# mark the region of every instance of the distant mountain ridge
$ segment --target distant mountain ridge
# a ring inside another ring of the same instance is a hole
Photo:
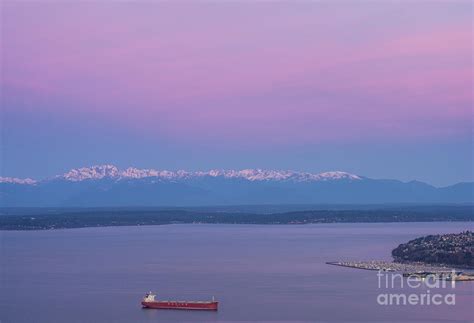
[[[193,206],[216,205],[259,204],[352,203],[360,204],[369,203],[472,203],[474,183],[463,183],[441,188],[437,188],[428,184],[416,181],[406,183],[396,180],[377,180],[341,171],[317,173],[255,169],[195,171],[196,172],[130,168],[122,170],[113,165],[96,165],[96,166],[73,169],[63,174],[47,179],[40,180],[0,177],[0,206]]]
[[[207,176],[213,177],[234,178],[246,179],[250,181],[279,180],[306,181],[337,180],[342,179],[358,180],[363,179],[359,176],[341,171],[332,171],[315,174],[306,172],[253,169],[235,170],[225,170],[215,169],[208,171],[202,171],[190,172],[182,170],[175,171],[148,169],[141,169],[130,167],[122,171],[114,165],[95,165],[95,166],[72,169],[64,174],[55,176],[53,179],[62,179],[75,182],[84,180],[105,179],[105,178],[118,180],[129,179],[153,178],[167,180],[178,180],[196,178],[201,178]],[[36,184],[38,181],[29,178],[25,179],[6,177],[0,177],[0,183],[4,182],[22,184]]]
[[[359,176],[340,171],[334,171],[315,174],[306,172],[253,169],[235,170],[225,170],[215,169],[208,171],[202,171],[190,172],[182,170],[176,171],[148,169],[141,169],[130,167],[124,170],[119,170],[115,165],[96,165],[96,166],[73,169],[62,175],[57,176],[56,178],[61,178],[72,181],[80,181],[88,179],[101,179],[105,178],[120,179],[138,179],[142,178],[155,177],[160,179],[173,180],[196,178],[208,176],[213,177],[236,178],[246,179],[250,181],[271,180],[317,181],[322,180],[348,179],[355,180],[362,179]]]

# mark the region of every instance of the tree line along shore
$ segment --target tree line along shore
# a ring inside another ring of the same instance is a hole
[[[31,212],[25,211],[18,214],[12,214],[3,211],[0,217],[0,230],[38,230],[117,226],[159,225],[187,223],[236,224],[306,224],[329,223],[360,223],[411,222],[462,221],[473,221],[474,217],[471,207],[453,209],[445,208],[431,208],[427,210],[409,209],[335,210],[316,210],[276,213],[254,213],[180,210],[135,210],[131,209],[123,210],[118,209],[110,210],[77,210],[46,212],[35,209]]]

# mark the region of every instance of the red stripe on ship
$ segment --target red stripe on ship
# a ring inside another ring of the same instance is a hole
[[[155,301],[151,302],[143,301],[141,303],[144,308],[161,309],[174,309],[197,310],[218,310],[218,301],[202,302],[190,301],[189,302],[183,301]]]

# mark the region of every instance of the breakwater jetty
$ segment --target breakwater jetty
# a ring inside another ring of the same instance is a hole
[[[360,269],[365,270],[401,272],[403,273],[410,272],[446,272],[451,271],[456,269],[451,267],[432,265],[420,263],[401,263],[385,261],[375,260],[369,261],[344,261],[326,262],[326,264],[345,267]]]

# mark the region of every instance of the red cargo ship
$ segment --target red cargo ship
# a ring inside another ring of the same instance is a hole
[[[141,303],[143,308],[162,309],[172,309],[195,310],[218,310],[218,301],[215,301],[213,296],[212,301],[185,301],[163,300],[155,300],[155,295],[150,292],[146,294]]]

